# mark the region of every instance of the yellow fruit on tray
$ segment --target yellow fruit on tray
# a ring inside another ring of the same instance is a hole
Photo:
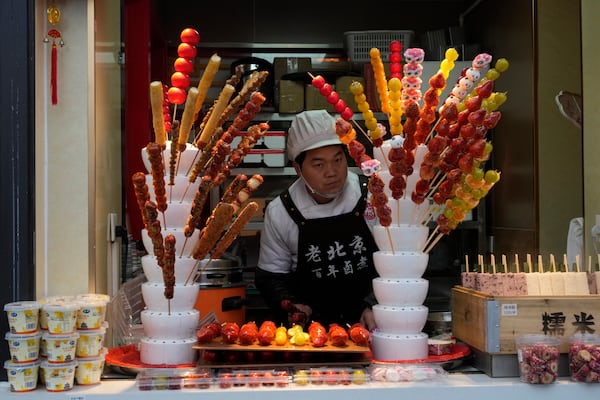
[[[310,337],[308,333],[304,332],[300,331],[302,332],[298,332],[290,339],[290,343],[297,346],[304,346],[310,339]]]
[[[280,326],[280,327],[276,329],[275,340],[276,345],[281,346],[285,345],[287,343],[288,337],[287,332],[287,328],[284,326]]]

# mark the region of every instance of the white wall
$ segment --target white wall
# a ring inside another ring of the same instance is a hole
[[[36,294],[38,298],[49,295],[87,293],[93,242],[90,236],[92,202],[90,198],[91,174],[93,167],[90,163],[93,142],[90,138],[92,132],[88,109],[90,92],[88,84],[90,77],[88,71],[88,37],[91,30],[88,26],[88,4],[92,1],[57,1],[62,13],[61,20],[56,27],[62,34],[65,46],[58,48],[58,105],[51,105],[49,84],[50,68],[50,44],[41,42],[50,26],[45,18],[46,0],[39,0],[36,4],[36,25],[39,39],[36,43],[36,250]]]

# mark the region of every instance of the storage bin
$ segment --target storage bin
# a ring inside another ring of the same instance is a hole
[[[411,41],[414,36],[414,31],[410,30],[372,30],[368,31],[349,31],[344,33],[345,37],[345,43],[347,54],[351,62],[370,62],[370,50],[374,47],[380,50],[381,57],[383,62],[389,62],[389,46],[391,42],[397,40],[402,43],[402,51],[411,46]]]

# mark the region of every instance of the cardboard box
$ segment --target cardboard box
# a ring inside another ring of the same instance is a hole
[[[304,83],[299,81],[281,80],[278,84],[278,109],[279,113],[297,113],[303,111],[304,109],[305,98]]]
[[[600,295],[558,296],[492,296],[456,285],[452,290],[452,311],[453,333],[455,337],[483,353],[492,354],[517,354],[515,338],[523,334],[542,334],[560,336],[565,338],[578,332],[598,329],[597,322],[600,315]],[[568,343],[562,343],[561,353],[568,353]]]
[[[334,112],[333,105],[327,102],[326,97],[322,95],[318,89],[314,88],[310,83],[305,86],[305,110],[319,110],[323,109],[329,112]],[[335,89],[335,85],[331,85],[334,91]]]
[[[364,88],[365,81],[363,77],[353,76],[342,76],[337,78],[335,84],[336,90],[342,100],[343,99],[345,102],[347,107],[348,107],[355,112],[359,111],[355,99],[354,101],[354,96],[350,90],[350,86],[352,82],[357,81],[361,83]]]
[[[312,66],[311,57],[275,57],[273,62],[274,76],[275,82],[278,82],[282,76],[290,73],[301,72],[306,72],[311,70]]]

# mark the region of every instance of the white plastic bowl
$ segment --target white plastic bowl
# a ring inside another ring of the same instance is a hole
[[[420,278],[425,271],[428,263],[429,254],[415,251],[399,251],[395,252],[387,251],[378,251],[373,253],[373,259],[376,270],[381,278]]]
[[[194,183],[190,183],[188,177],[183,175],[176,175],[174,181],[174,185],[168,185],[170,179],[168,175],[165,175],[165,188],[168,204],[184,202],[190,204],[194,198],[200,182],[200,177]],[[152,174],[146,174],[146,180],[149,190],[150,200],[156,202],[156,199],[152,181]]]
[[[142,293],[143,299],[146,305],[147,309],[157,311],[172,311],[170,312],[187,311],[193,309],[198,296],[199,288],[199,284],[195,283],[186,285],[185,286],[176,284],[174,288],[174,297],[169,302],[164,295],[164,283],[146,282],[142,284]]]
[[[193,165],[198,160],[199,154],[197,157],[198,148],[190,143],[186,143],[186,149],[182,152],[178,152],[179,161],[179,165],[177,169],[177,175],[181,175],[185,176]],[[171,142],[169,139],[166,143],[166,147],[163,151],[163,159],[165,166],[165,173],[168,177],[170,165],[170,154]],[[148,173],[151,173],[151,166],[146,149],[144,146],[141,151],[141,157],[144,165]]]
[[[199,230],[195,230],[189,238],[186,238],[184,233],[183,228],[169,228],[165,229],[162,229],[161,232],[164,244],[164,238],[169,234],[174,234],[176,241],[176,257],[190,257],[199,239]],[[154,249],[151,238],[150,238],[146,229],[142,229],[142,241],[145,248],[149,255],[154,255]],[[161,218],[160,213],[158,218]]]
[[[379,361],[395,361],[422,360],[428,358],[428,336],[426,333],[406,334],[392,334],[381,332],[373,332],[371,336],[371,340],[373,355],[373,359]]]
[[[191,309],[193,310],[172,312],[171,313],[151,310],[143,310],[141,313],[141,319],[145,335],[152,338],[173,339],[183,339],[193,337],[198,326],[199,314],[199,310]]]
[[[177,284],[184,284],[194,269],[201,265],[200,261],[190,257],[180,257],[176,254],[175,263],[175,276]],[[143,271],[146,277],[149,282],[163,283],[164,281],[161,267],[158,264],[156,257],[153,255],[144,255],[141,259]],[[194,274],[191,274],[191,277],[188,283],[193,282]]]
[[[424,306],[404,306],[400,307],[377,304],[373,306],[373,312],[378,331],[394,334],[420,333],[427,322],[428,312],[428,307]]]
[[[372,231],[374,239],[379,249],[383,251],[423,251],[426,243],[429,232],[428,227],[423,225],[413,225],[401,224],[400,226],[392,225],[385,227],[378,225],[373,226]]]
[[[198,351],[193,347],[197,342],[196,336],[184,339],[157,339],[144,337],[140,341],[140,359],[144,364],[157,365],[177,365],[194,363],[197,359]]]
[[[417,306],[422,305],[427,295],[429,284],[428,280],[420,278],[406,278],[402,279],[380,278],[375,278],[372,282],[374,294],[379,304],[393,306]]]
[[[429,209],[429,205],[425,202],[418,205],[413,202],[411,198],[411,193],[409,192],[403,197],[397,200],[393,198],[388,186],[389,184],[390,176],[388,172],[385,171],[379,174],[386,185],[384,190],[388,198],[388,205],[391,209],[392,225],[410,224],[415,225],[420,223]]]

